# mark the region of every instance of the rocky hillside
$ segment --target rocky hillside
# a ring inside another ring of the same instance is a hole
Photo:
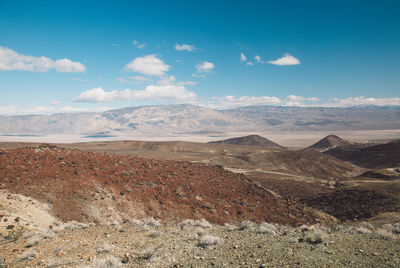
[[[346,141],[335,135],[329,135],[327,136],[316,143],[307,148],[312,149],[314,149],[322,152],[336,147],[339,146],[343,146],[351,144],[350,142]]]
[[[173,220],[186,218],[197,219],[203,218],[216,223],[222,223],[251,218],[257,221],[264,221],[295,225],[314,221],[314,217],[282,198],[278,198],[263,188],[258,186],[243,175],[229,172],[218,166],[212,166],[181,161],[162,161],[110,154],[87,152],[59,148],[51,146],[34,147],[0,151],[0,179],[1,189],[31,197],[50,205],[53,215],[65,221],[70,221],[110,223],[152,216],[162,220]]]
[[[344,161],[350,162],[362,167],[374,169],[377,168],[396,168],[400,167],[400,140],[396,140],[388,143],[369,146],[365,146],[361,145],[339,147],[333,148],[325,152],[325,153],[335,157]]]
[[[273,149],[283,149],[284,147],[272,141],[258,135],[251,135],[247,136],[234,138],[224,140],[208,142],[210,143],[231,144],[238,145],[242,145],[259,147]]]

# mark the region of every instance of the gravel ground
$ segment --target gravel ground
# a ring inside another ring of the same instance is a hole
[[[205,221],[188,221],[178,224],[161,224],[153,220],[126,223],[113,226],[89,225],[73,223],[57,226],[40,233],[25,230],[19,226],[6,230],[10,236],[3,236],[0,243],[0,264],[8,264],[12,267],[382,267],[400,267],[400,245],[399,226],[387,225],[378,230],[369,224],[354,227],[348,226],[325,227],[313,225],[295,228],[264,223],[260,225],[249,222],[244,222],[235,226],[210,225]]]

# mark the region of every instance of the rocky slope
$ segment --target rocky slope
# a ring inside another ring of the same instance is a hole
[[[340,146],[344,146],[352,144],[351,143],[347,141],[342,139],[339,137],[335,135],[329,135],[327,136],[316,143],[307,148],[312,149],[314,149],[323,152],[330,149]]]
[[[240,145],[253,146],[261,148],[278,149],[283,149],[284,147],[272,141],[258,135],[250,135],[248,136],[240,137],[223,140],[208,142],[210,143],[229,144]]]
[[[63,149],[48,145],[35,147],[0,151],[0,177],[1,189],[31,197],[51,205],[53,214],[64,221],[98,222],[102,223],[121,222],[128,219],[152,216],[164,220],[172,220],[180,218],[204,218],[212,222],[223,223],[241,219],[251,218],[257,221],[277,222],[283,224],[297,225],[315,221],[314,216],[305,212],[295,205],[282,198],[278,198],[249,180],[244,175],[232,173],[220,167],[181,161],[180,162],[143,159],[136,157]]]
[[[374,145],[370,146],[358,145],[338,147],[327,150],[325,153],[347,162],[353,163],[359,166],[366,168],[374,169],[383,168],[396,168],[400,167],[400,140],[397,140],[383,144]]]

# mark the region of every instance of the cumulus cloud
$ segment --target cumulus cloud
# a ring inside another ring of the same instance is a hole
[[[83,92],[76,97],[73,101],[80,102],[89,102],[93,103],[104,102],[108,102],[120,100],[133,100],[131,99],[140,100],[191,100],[196,98],[196,94],[193,92],[186,89],[184,85],[177,82],[173,83],[169,81],[164,81],[157,84],[149,85],[143,90],[134,90],[126,89],[118,91],[116,90],[110,91],[106,91],[101,87],[91,89]]]
[[[177,82],[175,76],[171,75],[170,76],[166,76],[161,78],[157,83],[157,84],[162,85],[195,85],[196,83],[192,81],[181,81]]]
[[[117,78],[117,79],[120,83],[129,84],[142,84],[147,82],[153,82],[153,79],[149,78],[151,77],[137,76],[130,76],[132,77],[121,78]]]
[[[316,97],[306,97],[293,95],[289,95],[288,97],[287,95],[287,100],[290,101],[297,101],[295,102],[302,101],[307,101],[316,102],[320,101],[320,99]]]
[[[240,54],[240,62],[244,62],[247,61],[247,58],[243,52]]]
[[[260,59],[262,58],[258,55],[257,55],[254,57],[257,63],[265,63]]]
[[[281,66],[290,65],[298,65],[300,64],[300,60],[291,55],[287,53],[285,53],[284,56],[276,60],[267,61],[269,62],[268,63]]]
[[[51,106],[44,106],[42,105],[31,108],[20,107],[13,105],[7,106],[0,106],[0,115],[25,115],[29,114],[34,115],[51,114],[58,113],[64,113],[87,112],[102,112],[107,110],[114,109],[109,107],[81,107],[65,106],[61,107]]]
[[[49,58],[43,56],[39,57],[23,55],[18,53],[11,49],[0,46],[0,71],[9,71],[16,70],[38,72],[46,72],[54,68],[58,72],[62,73],[81,72],[86,72],[86,67],[82,63],[78,62],[74,62],[69,59],[65,58],[57,60],[53,60]]]
[[[152,81],[152,79],[148,77],[138,76],[131,76],[133,77],[128,77],[128,79],[136,80],[139,81]]]
[[[214,69],[215,65],[212,63],[207,61],[203,61],[205,62],[200,63],[195,66],[198,72],[201,73],[209,73]]]
[[[276,105],[281,103],[282,101],[278,98],[274,96],[239,96],[227,95],[229,96],[217,97],[213,97],[211,102],[210,102],[208,106],[221,109],[224,108],[229,108],[242,106],[259,105]]]
[[[176,44],[175,46],[175,50],[180,51],[187,51],[191,52],[197,49],[195,48],[197,47],[195,47],[191,45],[185,44],[181,44],[183,45]]]
[[[309,103],[314,103],[319,101],[321,99],[314,97],[305,97],[293,95],[290,95],[285,98],[281,99],[275,96],[236,96],[228,95],[230,96],[214,97],[208,102],[205,105],[211,108],[222,109],[245,106],[260,105],[270,105],[293,106],[314,106]]]
[[[363,105],[387,106],[400,106],[400,99],[399,97],[389,98],[379,98],[359,96],[360,97],[352,97],[341,99],[335,98],[330,101],[330,102],[323,104],[323,106],[332,107],[349,107]]]
[[[146,43],[141,43],[136,40],[134,40],[133,39],[132,44],[136,46],[136,48],[142,49],[148,44]]]
[[[128,70],[148,75],[159,75],[157,76],[164,75],[170,68],[170,66],[166,64],[154,54],[150,55],[148,55],[140,57],[135,58],[135,59],[124,67]]]
[[[273,105],[288,106],[311,107],[349,107],[370,105],[381,106],[400,106],[400,98],[397,97],[393,98],[375,98],[371,97],[367,98],[362,96],[360,97],[352,97],[341,99],[335,98],[327,102],[321,102],[321,99],[317,97],[306,97],[294,95],[289,95],[285,98],[280,99],[280,98],[272,96],[232,96],[214,97],[203,105],[207,106],[207,107],[219,109],[224,109],[243,106],[258,105]]]

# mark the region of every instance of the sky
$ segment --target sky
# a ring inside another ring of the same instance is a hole
[[[146,105],[187,103],[217,109],[228,109],[240,106],[257,105],[345,107],[359,105],[400,105],[400,1],[328,1],[216,1],[73,1],[36,1],[0,0],[0,114],[46,114],[64,112],[102,111],[107,109]]]

